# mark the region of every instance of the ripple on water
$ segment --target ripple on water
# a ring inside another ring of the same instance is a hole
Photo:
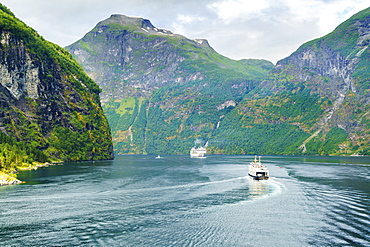
[[[358,191],[353,191],[339,190],[333,187],[320,185],[315,187],[307,188],[308,194],[310,196],[312,205],[322,216],[321,225],[318,231],[319,233],[312,238],[312,242],[325,244],[330,237],[330,242],[340,245],[350,245],[352,246],[361,245],[365,246],[370,244],[370,240],[369,236],[370,232],[370,217],[368,213],[369,207],[368,203],[364,203],[364,200],[368,200],[364,194]]]
[[[162,160],[154,164],[148,164],[148,157],[126,157],[113,161],[111,165],[96,163],[91,167],[86,163],[50,168],[55,170],[51,177],[47,172],[35,171],[41,178],[32,177],[34,183],[14,187],[10,190],[3,190],[1,198],[0,238],[8,240],[5,244],[17,246],[45,246],[49,245],[90,246],[128,246],[243,246],[263,243],[268,246],[369,246],[369,193],[365,183],[354,184],[352,178],[342,174],[351,169],[327,163],[316,165],[314,160],[302,164],[299,157],[282,157],[265,159],[273,176],[268,181],[256,181],[247,177],[247,163],[240,157],[217,156],[197,162],[182,158],[179,163],[176,157]],[[363,182],[368,174],[368,167],[355,167]],[[318,171],[312,173],[312,168]]]

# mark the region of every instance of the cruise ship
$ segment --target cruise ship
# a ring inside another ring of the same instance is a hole
[[[261,155],[257,161],[257,156],[256,155],[254,161],[249,164],[249,169],[248,174],[256,180],[265,180],[269,179],[269,171],[266,167],[261,164]]]
[[[190,157],[193,158],[206,158],[205,156],[206,152],[206,148],[204,147],[193,147],[190,152]]]

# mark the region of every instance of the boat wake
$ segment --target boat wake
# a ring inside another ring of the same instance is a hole
[[[254,200],[267,198],[272,196],[276,196],[282,193],[286,188],[284,184],[270,177],[270,179],[268,180],[263,180],[257,181],[252,178],[249,178],[249,183],[250,199]]]
[[[286,186],[282,183],[276,180],[278,179],[271,177],[270,178],[269,180],[262,181],[260,182],[265,183],[273,187],[272,192],[270,195],[273,196],[283,193],[286,189]]]

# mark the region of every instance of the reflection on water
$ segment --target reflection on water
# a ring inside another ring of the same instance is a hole
[[[249,187],[250,194],[250,198],[258,198],[268,194],[270,189],[270,188],[266,182],[268,181],[261,181],[255,180],[250,178]]]

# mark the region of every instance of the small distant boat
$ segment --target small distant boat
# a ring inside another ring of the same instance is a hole
[[[259,156],[259,160],[257,160],[257,156],[256,155],[254,161],[249,164],[249,169],[248,174],[256,180],[265,180],[269,179],[269,171],[266,167],[261,164],[261,156]]]
[[[161,159],[162,158],[159,154],[156,158],[155,156],[156,159]]]
[[[206,152],[206,148],[204,147],[193,147],[190,152],[190,157],[193,158],[206,158],[205,156]]]

